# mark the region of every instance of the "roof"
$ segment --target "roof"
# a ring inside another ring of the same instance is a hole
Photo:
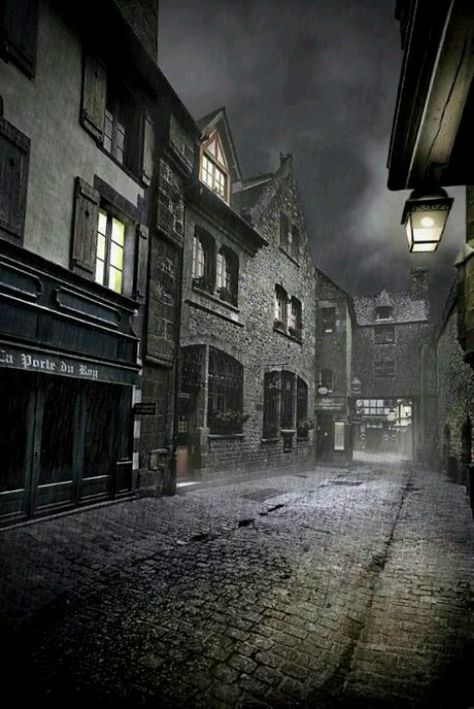
[[[357,322],[361,326],[369,326],[377,323],[398,324],[404,324],[418,322],[428,322],[429,316],[429,305],[426,299],[414,299],[406,292],[395,292],[389,293],[384,290],[380,294],[365,296],[357,296],[353,297],[354,306]],[[376,308],[382,306],[389,306],[393,307],[392,318],[381,321],[376,319]]]
[[[202,137],[217,130],[223,143],[223,147],[228,163],[232,182],[240,181],[242,176],[241,170],[226,111],[225,107],[220,107],[207,114],[195,122],[201,131]]]

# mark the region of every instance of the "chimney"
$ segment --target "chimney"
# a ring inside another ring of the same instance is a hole
[[[410,275],[410,289],[409,293],[412,300],[426,300],[428,297],[428,275],[426,269],[419,267],[411,268]]]

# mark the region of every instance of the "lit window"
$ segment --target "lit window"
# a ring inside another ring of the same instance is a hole
[[[194,286],[210,293],[214,293],[216,275],[215,266],[215,245],[212,236],[206,232],[200,230],[196,231],[193,242],[193,263],[192,267],[193,283]]]
[[[228,201],[228,186],[229,178],[227,165],[218,136],[214,135],[204,146],[201,163],[201,179],[209,188],[223,199]]]
[[[290,334],[294,336],[299,338],[301,337],[302,323],[302,305],[300,301],[296,298],[292,296],[290,307],[290,315],[289,330]]]
[[[216,284],[217,292],[221,299],[237,306],[238,284],[238,272],[239,268],[237,255],[231,250],[226,247],[222,247],[217,254],[216,269]]]
[[[95,278],[96,282],[106,286],[118,293],[122,293],[123,281],[125,235],[125,224],[104,210],[100,210],[98,220],[96,254],[96,271]]]

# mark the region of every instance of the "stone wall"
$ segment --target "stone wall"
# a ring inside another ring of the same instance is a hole
[[[452,301],[449,307],[437,341],[437,376],[438,398],[438,453],[440,466],[451,477],[459,482],[464,481],[464,467],[471,455],[467,445],[471,427],[470,422],[474,421],[474,374],[471,368],[463,359],[463,352],[457,340],[457,311],[456,302]]]

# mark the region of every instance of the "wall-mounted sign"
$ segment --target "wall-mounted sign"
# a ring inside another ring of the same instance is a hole
[[[113,382],[127,384],[135,384],[138,380],[138,371],[131,369],[110,366],[96,362],[91,362],[42,351],[19,348],[5,344],[0,349],[0,367],[20,369],[26,372],[50,374],[81,379],[91,381]]]
[[[318,386],[318,394],[321,396],[326,396],[329,392],[328,388],[324,386],[320,386],[319,388]]]
[[[156,415],[156,402],[141,402],[135,404],[133,408],[135,415]]]

